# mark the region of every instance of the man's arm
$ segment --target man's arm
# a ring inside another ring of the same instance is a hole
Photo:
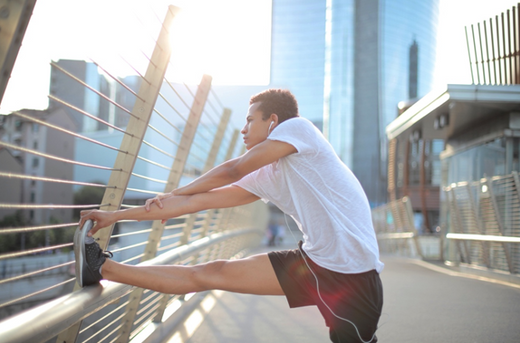
[[[257,196],[237,186],[228,186],[202,193],[191,195],[176,195],[162,199],[162,208],[155,204],[151,204],[148,210],[143,206],[111,212],[96,210],[88,210],[82,211],[79,226],[82,227],[84,222],[89,219],[94,221],[95,225],[89,233],[90,236],[100,229],[121,220],[164,220],[180,216],[185,214],[197,212],[208,209],[232,207],[251,203],[259,199]]]
[[[225,186],[237,181],[246,175],[264,166],[272,163],[283,157],[287,156],[293,153],[297,152],[296,148],[290,144],[283,142],[270,140],[268,139],[263,142],[258,144],[241,156],[223,163],[203,175],[187,185],[171,192],[176,195],[187,195],[207,192],[215,188]]]

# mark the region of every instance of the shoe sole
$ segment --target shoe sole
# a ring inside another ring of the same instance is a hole
[[[76,258],[75,265],[75,269],[77,281],[80,287],[83,287],[83,274],[84,262],[86,258],[85,253],[85,239],[88,233],[92,228],[93,224],[91,220],[87,220],[81,228],[79,226],[76,230],[73,241],[74,245],[74,251]]]

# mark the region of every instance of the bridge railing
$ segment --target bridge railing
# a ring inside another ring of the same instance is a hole
[[[464,263],[502,271],[513,274],[520,274],[520,181],[518,172],[514,171],[512,174],[500,176],[489,177],[473,182],[461,182],[453,184],[445,189],[446,198],[448,231],[446,237],[450,243],[447,258],[452,261]]]
[[[158,20],[159,34],[152,52],[140,52],[149,61],[144,68],[130,64],[137,74],[132,78],[121,78],[97,61],[88,64],[86,70],[95,65],[96,73],[82,77],[68,63],[52,62],[52,74],[61,90],[50,93],[51,107],[44,111],[18,111],[2,119],[0,130],[0,182],[5,201],[0,201],[0,214],[4,215],[0,232],[0,319],[0,337],[11,342],[46,341],[55,337],[57,342],[128,342],[142,332],[160,326],[168,315],[183,306],[185,297],[181,295],[168,295],[111,283],[79,289],[75,282],[72,240],[79,210],[95,208],[114,210],[143,204],[144,200],[162,192],[168,192],[243,151],[237,144],[239,131],[229,125],[231,111],[223,106],[211,86],[211,76],[204,75],[198,86],[172,82],[167,78],[167,69],[180,67],[170,65],[171,47],[171,28],[177,9],[170,5],[164,16],[164,21]],[[209,210],[172,219],[165,223],[124,221],[98,231],[96,235],[102,247],[114,253],[114,260],[129,264],[192,264],[219,258],[232,258],[258,243],[268,215],[266,205],[256,203],[248,206],[219,210]],[[68,90],[84,93],[87,100],[83,105],[67,97]],[[93,77],[105,80],[98,87],[89,82]],[[15,323],[22,323],[25,329],[13,330]]]
[[[520,274],[520,178],[517,171],[507,175],[488,177],[472,182],[458,182],[444,188],[441,230],[441,236],[434,237],[437,241],[438,252],[437,259],[456,264],[461,264],[516,275]],[[433,237],[418,236],[413,219],[413,212],[409,199],[405,197],[374,209],[371,213],[381,251],[385,252],[419,256],[423,258],[432,258],[431,254],[425,252],[424,240]]]
[[[372,218],[378,241],[381,251],[391,253],[398,253],[416,255],[423,257],[422,249],[419,240],[417,231],[414,225],[413,217],[413,213],[410,201],[408,197],[392,201],[389,203],[378,207],[372,210]]]

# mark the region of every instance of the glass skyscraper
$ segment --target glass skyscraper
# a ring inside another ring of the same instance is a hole
[[[288,88],[295,94],[299,102],[301,115],[311,120],[322,130],[340,157],[353,171],[361,182],[372,204],[386,202],[386,143],[385,128],[398,114],[397,106],[400,101],[422,97],[432,89],[434,78],[439,0],[310,0],[306,1],[290,0],[273,0],[272,56],[271,87]]]
[[[337,154],[353,171],[361,182],[372,205],[386,202],[387,192],[386,170],[387,158],[385,127],[398,115],[398,102],[424,96],[433,87],[439,0],[272,0],[272,47],[270,84],[266,87],[289,89],[297,96],[301,115],[312,121],[324,134],[336,150]],[[232,104],[245,89],[250,96],[266,86],[228,87],[216,86],[227,104]]]

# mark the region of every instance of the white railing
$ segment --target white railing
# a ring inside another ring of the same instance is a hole
[[[73,210],[100,208],[110,210],[142,204],[144,200],[161,192],[168,192],[243,150],[236,145],[239,131],[229,125],[230,111],[224,107],[211,87],[211,77],[205,75],[197,87],[172,82],[165,77],[170,61],[170,28],[177,9],[171,5],[166,14],[154,49],[151,53],[142,52],[150,61],[145,71],[134,67],[139,81],[129,85],[98,63],[93,63],[106,82],[119,91],[119,95],[94,87],[58,62],[51,63],[53,72],[71,85],[78,86],[99,104],[98,113],[90,113],[91,105],[80,106],[67,99],[51,94],[52,106],[46,111],[18,111],[4,118],[0,127],[0,184],[3,191],[9,194],[8,201],[0,200],[0,215],[15,223],[0,228],[0,312],[0,340],[14,341],[46,341],[55,337],[57,342],[128,342],[144,329],[161,323],[165,313],[182,306],[184,297],[180,295],[168,295],[111,283],[82,290],[75,284],[72,237],[78,219],[72,215]],[[259,230],[265,227],[268,214],[265,204],[256,204],[224,210],[212,210],[173,219],[165,223],[125,221],[99,231],[96,235],[102,247],[114,252],[114,260],[130,264],[191,264],[219,258],[231,258],[260,242]],[[98,193],[97,202],[74,202],[72,194]],[[95,130],[88,132],[73,129],[78,123]],[[21,323],[28,327],[24,330],[12,330]]]
[[[488,177],[475,182],[460,182],[445,188],[447,210],[448,226],[446,238],[450,241],[448,258],[453,261],[465,263],[503,271],[513,274],[520,274],[520,220],[520,180],[516,171],[509,175]]]
[[[513,174],[483,178],[479,181],[455,183],[444,189],[442,204],[441,226],[443,230],[438,238],[439,258],[448,262],[483,268],[493,271],[505,272],[512,275],[519,275],[520,268],[520,177],[515,170]],[[418,255],[423,258],[428,258],[423,241],[425,237],[417,235],[413,220],[413,212],[408,198],[405,197],[372,210],[372,216],[380,247],[383,252],[411,254],[411,248],[415,247]]]
[[[417,231],[414,225],[413,217],[413,213],[410,201],[408,197],[404,197],[373,209],[372,212],[372,218],[378,241],[381,252],[396,253],[402,253],[423,256],[422,250],[418,238]]]

